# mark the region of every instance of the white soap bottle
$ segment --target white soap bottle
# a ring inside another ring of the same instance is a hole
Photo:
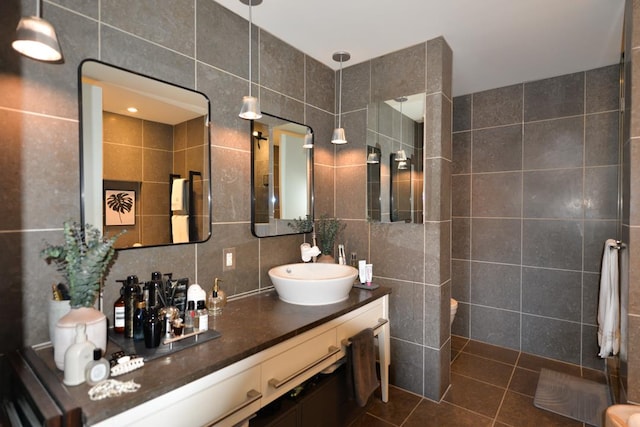
[[[81,384],[85,381],[85,369],[87,365],[93,358],[93,351],[96,346],[92,342],[88,341],[86,333],[86,325],[80,322],[76,327],[75,343],[70,346],[65,353],[64,360],[64,377],[63,381],[65,385],[73,386]]]

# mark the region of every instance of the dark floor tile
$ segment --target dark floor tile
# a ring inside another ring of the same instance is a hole
[[[452,354],[454,350],[457,351],[461,351],[467,344],[470,340],[468,338],[455,335],[451,335],[451,344]]]
[[[403,427],[484,427],[490,427],[492,424],[492,419],[480,415],[452,405],[445,402],[440,403],[440,404],[424,399],[416,409],[410,416]]]
[[[451,371],[461,375],[464,375],[499,387],[506,388],[508,384],[514,367],[510,365],[466,353],[463,351],[452,364]]]
[[[581,368],[576,365],[570,364],[555,360],[533,355],[526,353],[521,353],[517,366],[539,372],[543,368],[557,371],[576,376],[581,376]]]
[[[589,380],[597,382],[603,384],[607,384],[606,374],[602,371],[595,370],[586,368],[582,368],[582,377]]]
[[[390,386],[389,389],[389,398],[387,403],[382,402],[379,389],[375,393],[367,407],[367,413],[393,424],[397,425],[401,425],[420,402],[422,399],[421,397],[403,390],[399,388]]]
[[[444,397],[444,401],[451,403],[455,405],[492,418],[496,416],[501,401],[505,391],[503,388],[498,387],[475,380],[452,372],[451,377],[451,386]]]
[[[529,396],[534,398],[536,390],[539,376],[539,372],[529,370],[520,368],[516,368],[509,384],[509,390]]]
[[[519,352],[514,350],[489,344],[478,341],[470,340],[463,350],[465,352],[497,361],[513,365],[515,364],[518,358]]]
[[[496,420],[503,423],[513,426],[524,427],[554,426],[555,427],[583,427],[582,423],[553,413],[536,408],[533,404],[533,398],[516,393],[507,391],[505,398],[501,406]]]
[[[365,413],[350,424],[349,423],[349,427],[391,427],[396,425],[390,424],[385,421],[375,417],[367,413]]]

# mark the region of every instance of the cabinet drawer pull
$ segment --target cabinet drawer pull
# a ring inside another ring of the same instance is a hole
[[[311,369],[337,353],[341,350],[335,346],[330,346],[328,349],[328,353],[317,360],[313,362],[299,370],[282,380],[279,380],[275,378],[270,379],[268,382],[269,385],[277,389],[279,388],[296,377]]]
[[[216,424],[220,422],[239,411],[250,405],[256,401],[262,398],[262,394],[254,389],[252,389],[247,392],[247,399],[235,407],[224,413],[219,417],[210,423],[211,426]]]

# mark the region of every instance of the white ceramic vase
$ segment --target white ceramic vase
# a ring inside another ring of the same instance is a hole
[[[334,256],[329,254],[323,254],[319,256],[316,261],[318,263],[336,263]]]
[[[100,311],[92,307],[82,307],[80,308],[73,308],[65,315],[60,318],[57,323],[55,328],[54,351],[54,358],[57,369],[64,370],[64,358],[66,350],[75,342],[76,326],[80,322],[86,324],[86,332],[88,340],[96,346],[102,349],[103,353],[105,352],[107,343],[107,320],[105,315]]]
[[[55,346],[55,333],[56,325],[59,319],[70,311],[70,300],[63,300],[59,301],[55,300],[49,300],[48,324],[49,328],[49,335],[51,343]]]

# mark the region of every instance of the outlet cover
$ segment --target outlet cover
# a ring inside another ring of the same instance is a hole
[[[236,261],[235,248],[224,248],[223,251],[223,271],[235,270]]]

